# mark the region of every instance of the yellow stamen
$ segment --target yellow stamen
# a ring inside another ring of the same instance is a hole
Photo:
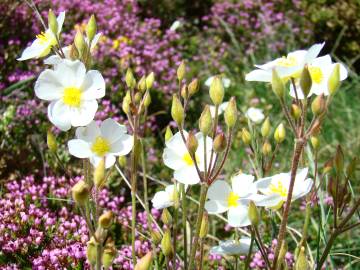
[[[320,84],[322,82],[323,78],[323,73],[321,69],[321,68],[313,66],[310,66],[308,67],[312,81],[318,84]]]
[[[185,163],[189,166],[193,166],[194,164],[193,160],[188,152],[185,155],[184,153],[183,159]],[[199,159],[195,154],[195,159],[198,164]]]
[[[296,65],[297,63],[297,61],[295,57],[291,56],[287,56],[287,57],[284,56],[278,60],[277,63],[278,66],[287,67],[292,67]]]
[[[232,192],[231,191],[227,199],[228,201],[228,207],[235,207],[239,205],[238,200],[240,198],[236,193]]]
[[[64,89],[63,102],[67,105],[73,107],[80,107],[82,93],[80,89],[76,87],[67,87]]]
[[[281,180],[278,180],[276,184],[272,183],[271,183],[269,188],[270,188],[271,193],[279,194],[282,197],[287,197],[287,189],[283,184]]]
[[[95,140],[91,147],[91,151],[95,153],[96,155],[101,157],[108,153],[110,149],[110,143],[104,138],[100,136],[98,136]]]

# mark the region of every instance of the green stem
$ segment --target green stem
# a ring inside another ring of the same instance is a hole
[[[176,264],[176,255],[177,237],[177,229],[178,215],[178,211],[179,205],[178,196],[176,196],[176,201],[174,207],[174,211],[173,228],[173,247],[174,253],[172,265],[174,268]],[[177,183],[175,183],[175,189],[177,193]]]
[[[203,269],[203,265],[204,249],[204,243],[203,239],[200,239],[200,259],[199,266],[199,270],[202,270]]]
[[[187,225],[186,227],[187,219],[187,212],[186,195],[185,186],[184,184],[180,184],[181,195],[182,207],[182,219],[183,233],[184,233],[183,237],[184,243],[183,242],[184,248],[184,269],[186,270],[188,269],[187,260],[187,249],[188,251],[187,242]]]
[[[97,246],[96,262],[96,270],[101,270],[102,268],[102,245],[100,242]]]
[[[246,260],[244,270],[248,270],[249,268],[250,263],[251,259],[251,257],[254,241],[255,235],[254,230],[251,230],[251,240],[248,254]]]
[[[192,244],[189,261],[189,269],[192,270],[194,265],[195,257],[198,244],[199,240],[199,238],[201,223],[204,211],[204,207],[206,199],[208,189],[208,185],[205,183],[201,186],[201,190],[199,206],[197,214],[196,227],[195,235],[194,235],[193,239]]]
[[[132,254],[132,258],[133,264],[135,267],[136,263],[135,242],[136,216],[136,179],[137,171],[136,173],[137,167],[137,156],[136,158],[137,153],[138,145],[137,147],[138,142],[136,130],[134,130],[134,144],[131,159],[132,157],[131,164],[131,187],[132,207],[132,215],[131,230]]]

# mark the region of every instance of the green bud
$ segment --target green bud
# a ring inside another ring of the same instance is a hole
[[[165,133],[165,142],[169,141],[172,137],[173,135],[172,131],[171,130],[170,126],[167,126]]]
[[[195,155],[195,153],[198,147],[198,142],[196,137],[193,132],[189,132],[186,142],[186,145],[188,150],[191,155]]]
[[[97,244],[94,238],[95,237],[91,237],[90,241],[87,242],[87,244],[86,255],[87,259],[91,265],[95,265],[96,264],[97,252],[97,248],[98,242]]]
[[[152,230],[150,234],[151,236],[151,238],[154,244],[157,245],[161,242],[162,238],[162,237],[159,231],[153,230]]]
[[[127,92],[123,100],[122,107],[122,108],[125,113],[125,114],[129,114],[130,112],[131,96],[130,91],[127,91]]]
[[[102,187],[106,179],[105,178],[105,160],[106,159],[102,158],[99,163],[96,167],[94,171],[93,180],[94,180],[94,184],[97,188]]]
[[[127,87],[131,88],[132,90],[135,87],[136,83],[136,81],[133,74],[132,70],[129,68],[128,68],[125,76],[125,80]]]
[[[342,149],[343,148],[339,145],[338,145],[336,153],[334,158],[335,168],[338,174],[342,172],[344,168],[344,155]]]
[[[179,81],[182,81],[185,75],[186,71],[186,66],[184,61],[182,61],[179,66],[177,70],[177,77]]]
[[[171,236],[170,229],[166,230],[161,241],[161,248],[163,252],[163,254],[167,257],[172,257],[174,253],[172,245]]]
[[[151,72],[146,78],[146,89],[148,90],[152,88],[153,84],[155,79],[154,72]]]
[[[314,115],[318,116],[322,114],[325,110],[326,108],[326,104],[325,99],[323,94],[322,94],[318,96],[312,101],[311,108]]]
[[[47,145],[50,151],[54,153],[56,152],[58,148],[57,145],[56,139],[54,135],[53,134],[50,129],[47,132]]]
[[[136,92],[134,96],[134,100],[136,104],[139,104],[142,98],[142,93],[140,92]]]
[[[230,129],[234,127],[237,119],[237,111],[236,102],[234,97],[231,97],[231,98],[228,105],[225,110],[224,115],[225,122],[228,128]]]
[[[316,136],[311,136],[310,140],[311,142],[311,144],[314,150],[318,150],[319,146],[320,146],[320,142],[318,137]]]
[[[301,114],[301,110],[299,106],[295,104],[293,104],[292,103],[290,112],[292,117],[296,120],[298,120],[300,118]]]
[[[241,134],[241,138],[244,144],[246,145],[250,145],[251,143],[251,135],[249,131],[245,128],[243,128]]]
[[[222,80],[220,76],[215,76],[212,81],[209,91],[210,97],[214,105],[219,105],[222,103],[224,96],[224,89]]]
[[[275,68],[272,71],[272,78],[271,82],[272,88],[275,94],[281,99],[284,97],[285,89],[285,88],[284,84],[282,80],[279,76]]]
[[[205,136],[209,134],[211,131],[213,123],[211,122],[213,121],[212,118],[209,105],[206,105],[202,113],[201,114],[199,121],[199,128],[200,130]]]
[[[187,99],[189,97],[188,90],[186,85],[183,85],[182,89],[181,90],[181,95],[183,99]]]
[[[162,222],[166,225],[171,225],[172,221],[172,217],[169,211],[165,208],[164,208],[162,212],[161,218]]]
[[[198,79],[193,79],[189,85],[188,86],[188,91],[189,97],[190,97],[197,93],[199,89],[199,83]]]
[[[268,116],[263,123],[261,129],[261,133],[262,137],[266,138],[267,137],[269,136],[271,127],[270,121]]]
[[[182,126],[182,123],[184,119],[184,110],[182,105],[177,95],[173,95],[172,105],[171,112],[172,117],[175,122],[176,122],[179,127]]]
[[[86,29],[86,34],[88,38],[89,41],[91,42],[96,34],[97,30],[97,26],[95,16],[93,15],[92,14],[87,24]]]
[[[271,152],[272,151],[272,147],[270,143],[267,141],[265,141],[262,147],[262,152],[264,156],[268,156]]]
[[[75,202],[80,205],[84,205],[87,202],[89,195],[90,190],[88,185],[82,180],[81,180],[75,184],[72,188],[71,190],[72,194],[72,196]]]
[[[274,138],[277,143],[281,143],[285,140],[286,134],[286,130],[283,124],[281,123],[276,129],[274,134]]]
[[[99,223],[100,227],[105,228],[103,229],[107,229],[112,225],[113,219],[114,216],[112,211],[108,211],[104,213],[99,217]]]
[[[118,158],[118,162],[121,168],[125,168],[127,163],[127,161],[126,156],[119,156]]]
[[[144,101],[144,107],[147,108],[148,108],[151,103],[151,96],[149,90],[147,90],[145,94]]]
[[[333,96],[337,91],[340,85],[340,65],[341,64],[337,63],[334,68],[329,78],[328,82],[328,86],[329,94]]]
[[[135,270],[149,270],[151,266],[153,258],[153,254],[150,250],[148,253],[139,260],[138,260],[136,265],[134,269]]]
[[[203,214],[203,217],[202,218],[200,230],[199,237],[203,239],[204,238],[207,236],[209,227],[208,216],[207,214]]]
[[[48,27],[52,32],[55,36],[58,36],[58,24],[57,19],[55,15],[51,9],[50,8],[48,15]]]
[[[143,93],[145,92],[146,88],[146,77],[144,76],[142,76],[137,85],[137,88]]]
[[[227,146],[227,142],[225,134],[223,132],[219,134],[214,138],[213,146],[215,153],[219,153],[223,152],[226,148]]]
[[[248,209],[248,216],[251,223],[254,227],[257,227],[260,221],[260,216],[257,208],[254,202],[252,201],[250,201]]]
[[[78,30],[75,36],[74,41],[75,46],[80,56],[82,56],[86,48],[86,45],[84,37],[82,33]]]
[[[307,97],[311,89],[312,85],[312,81],[310,73],[308,69],[307,65],[305,65],[302,71],[300,78],[300,86],[302,91],[304,95],[304,97]]]
[[[116,255],[116,250],[113,248],[107,248],[103,251],[102,258],[102,263],[105,270],[108,270],[112,265]]]
[[[301,247],[298,257],[295,263],[295,270],[308,270],[310,269],[306,256],[305,252],[305,248],[303,247]]]

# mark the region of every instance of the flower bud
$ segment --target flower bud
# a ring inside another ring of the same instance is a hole
[[[348,165],[346,170],[346,174],[349,179],[353,179],[351,178],[355,177],[356,168],[358,161],[358,160],[355,156]]]
[[[139,260],[138,260],[136,265],[134,269],[135,270],[149,270],[151,266],[153,258],[153,254],[150,250],[148,253]]]
[[[57,146],[56,138],[55,137],[51,131],[50,128],[47,132],[47,145],[50,151],[54,153],[56,152],[58,147]]]
[[[146,81],[146,89],[148,90],[152,88],[153,84],[155,79],[154,72],[151,72],[146,78],[145,83]]]
[[[195,155],[195,153],[198,147],[198,142],[196,137],[193,132],[189,132],[186,142],[186,145],[189,152],[191,156]]]
[[[193,79],[189,85],[188,86],[188,91],[189,97],[190,97],[197,93],[199,89],[199,83],[198,79]]]
[[[86,48],[86,44],[82,33],[78,30],[75,36],[74,41],[75,46],[80,56],[82,56]]]
[[[145,92],[146,88],[146,77],[144,76],[142,76],[137,85],[138,90],[139,90],[143,93]]]
[[[82,180],[81,180],[75,184],[72,188],[71,190],[72,192],[72,196],[75,202],[80,205],[84,205],[88,199],[89,195],[89,186]]]
[[[172,257],[173,253],[174,253],[173,250],[171,238],[171,234],[169,229],[167,230],[166,230],[161,241],[161,247],[163,254],[167,257]]]
[[[292,103],[290,112],[292,117],[296,120],[298,120],[300,118],[301,114],[301,110],[299,106],[295,104],[293,104]]]
[[[310,92],[312,85],[312,81],[310,73],[308,69],[307,65],[305,65],[302,71],[300,78],[300,86],[302,91],[304,95],[304,97],[307,97]]]
[[[103,157],[95,168],[93,176],[94,183],[97,188],[102,187],[106,179],[105,178],[105,160]]]
[[[251,135],[249,131],[245,128],[243,128],[241,134],[241,138],[244,144],[246,145],[250,145],[251,143]]]
[[[97,248],[98,242],[97,244],[94,238],[95,237],[91,237],[90,241],[87,242],[86,255],[87,259],[91,265],[95,265],[96,264],[97,252]]]
[[[122,107],[122,108],[125,113],[125,114],[129,114],[130,113],[130,109],[131,99],[130,91],[127,91],[127,92],[123,100]]]
[[[265,141],[262,147],[262,152],[264,156],[268,156],[271,152],[272,151],[272,147],[270,143],[267,141]]]
[[[311,108],[314,115],[318,116],[322,114],[325,110],[326,106],[325,99],[322,93],[321,95],[317,96],[313,101],[311,105]]]
[[[260,216],[257,208],[254,202],[252,201],[250,201],[248,209],[248,216],[251,223],[254,227],[257,227],[260,221]]]
[[[102,263],[105,270],[108,270],[112,265],[116,255],[116,250],[113,248],[107,248],[103,251],[102,258]]]
[[[342,172],[344,168],[344,155],[342,149],[343,148],[339,145],[338,145],[336,153],[334,158],[334,162],[335,168],[338,174]]]
[[[75,60],[79,58],[79,53],[74,43],[70,45],[70,58],[71,60]]]
[[[147,108],[148,108],[151,103],[151,96],[149,90],[147,90],[145,94],[144,101],[144,107]]]
[[[48,27],[52,32],[55,36],[58,36],[58,23],[55,15],[51,9],[50,8],[48,15]]]
[[[214,138],[214,141],[213,146],[215,153],[220,153],[224,151],[226,149],[227,145],[227,141],[224,133],[223,132],[219,134]]]
[[[114,216],[112,211],[108,211],[104,213],[99,217],[99,224],[102,228],[107,229],[112,225],[113,220],[113,216]]]
[[[236,102],[234,97],[233,96],[230,100],[228,105],[226,109],[225,108],[224,116],[225,122],[227,126],[229,129],[233,128],[236,122],[237,118],[237,111]]]
[[[301,247],[298,257],[295,263],[295,270],[306,270],[310,269],[306,256],[305,252],[305,248],[303,247]]]
[[[285,92],[285,88],[284,84],[282,80],[279,76],[275,68],[273,68],[272,73],[272,78],[271,83],[273,92],[281,99],[283,98]]]
[[[328,86],[329,94],[333,96],[337,91],[340,85],[340,65],[341,64],[337,63],[332,71],[328,81]]]
[[[164,208],[162,212],[161,218],[162,222],[166,225],[171,225],[172,221],[172,217],[169,211],[165,208]]]
[[[271,127],[269,117],[267,117],[263,123],[261,129],[261,133],[262,137],[266,138],[267,137],[269,136]]]
[[[173,95],[172,106],[171,110],[171,114],[173,119],[177,124],[179,127],[182,126],[182,123],[184,119],[184,110],[182,105],[179,99],[176,95]]]
[[[86,29],[86,34],[88,38],[89,41],[91,42],[95,36],[95,35],[97,31],[97,27],[96,20],[94,15],[91,15],[91,16],[87,24]]]
[[[311,142],[311,144],[314,150],[318,150],[319,146],[320,146],[320,142],[318,137],[316,136],[311,136],[310,140]]]
[[[224,95],[224,89],[222,79],[219,77],[221,76],[215,76],[212,81],[210,87],[209,91],[210,97],[214,105],[219,105],[222,103]]]
[[[211,132],[212,126],[212,118],[209,105],[206,105],[202,113],[201,114],[199,121],[199,128],[202,133],[206,136],[207,135]]]
[[[200,230],[199,237],[203,239],[204,238],[207,236],[208,232],[209,224],[208,219],[208,215],[204,213],[202,218]]]
[[[131,88],[132,90],[135,87],[136,83],[136,81],[133,74],[131,69],[129,68],[128,68],[125,76],[125,80],[127,87]]]
[[[283,142],[285,140],[286,134],[286,130],[283,124],[281,123],[276,129],[274,134],[274,138],[275,140],[278,144]]]
[[[173,134],[170,127],[171,126],[167,126],[165,133],[165,142],[166,142],[172,138]]]
[[[186,71],[186,66],[184,61],[182,61],[179,66],[177,70],[177,77],[179,81],[182,81],[185,75]]]
[[[181,95],[183,99],[187,99],[189,97],[188,92],[187,86],[185,85],[184,84],[181,90]]]
[[[127,161],[126,156],[119,156],[118,158],[118,162],[121,168],[125,168],[125,167],[127,163]]]
[[[142,98],[142,93],[140,92],[136,92],[134,96],[134,102],[137,104],[139,104]]]
[[[151,236],[151,238],[154,244],[157,245],[161,242],[162,238],[162,237],[159,231],[153,230],[152,230],[150,234]]]

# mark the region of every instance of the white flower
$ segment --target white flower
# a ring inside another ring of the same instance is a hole
[[[166,190],[156,192],[152,200],[151,200],[153,204],[153,207],[157,209],[161,209],[169,207],[174,205],[175,195],[176,195],[175,192],[178,192],[179,196],[179,198],[181,198],[180,191],[180,186],[178,183],[176,191],[175,189],[175,185],[169,185],[164,189]],[[187,186],[185,186],[185,191],[187,188]]]
[[[220,115],[224,112],[227,107],[229,103],[230,102],[223,102],[223,103],[219,105],[218,111],[218,115]],[[213,105],[209,105],[210,113],[213,119],[215,116],[215,106]]]
[[[100,124],[100,128],[94,120],[87,127],[80,127],[76,129],[76,135],[77,139],[73,139],[68,142],[68,146],[70,154],[79,158],[89,158],[91,163],[96,167],[98,165],[102,158],[105,158],[105,167],[108,168],[112,166],[116,161],[115,156],[122,156],[128,154],[131,150],[133,146],[133,137],[127,134],[127,130],[125,126],[119,124],[111,118],[108,118]]]
[[[210,253],[215,255],[226,256],[233,256],[243,254],[247,254],[249,251],[251,240],[250,238],[242,238],[238,241],[234,240],[221,241],[219,245],[211,248]]]
[[[260,206],[270,207],[276,209],[280,208],[287,199],[291,176],[290,172],[288,173],[283,173],[277,174],[273,176],[264,178],[259,180],[255,182],[256,187],[261,193],[265,195],[264,199],[256,201],[256,204]],[[292,201],[304,196],[310,191],[313,184],[313,180],[309,178],[306,178],[308,173],[308,168],[304,168],[299,170],[296,175],[292,197]]]
[[[328,85],[328,81],[331,74],[336,64],[332,62],[330,55],[326,55],[321,57],[316,58],[308,63],[308,68],[312,81],[312,86],[308,95],[309,98],[313,94],[319,95],[324,94],[325,96],[329,95]],[[340,64],[340,81],[347,79],[348,73],[346,67],[342,64]],[[301,89],[299,83],[299,79],[296,82],[296,87],[297,95],[299,99],[303,99],[304,95]],[[290,95],[295,98],[296,97],[293,85],[290,83]]]
[[[247,118],[248,118],[255,123],[260,123],[265,117],[262,109],[254,108],[255,107],[250,107],[245,114]]]
[[[41,99],[51,101],[48,107],[48,116],[50,121],[61,130],[65,131],[69,130],[72,126],[84,126],[90,123],[93,119],[98,108],[98,104],[96,99],[101,98],[105,95],[105,82],[99,71],[91,70],[87,72],[83,63],[79,61],[72,61],[64,59],[52,69],[47,69],[41,73],[35,84],[35,95]]]
[[[205,208],[209,214],[219,214],[227,211],[229,225],[233,227],[243,227],[251,224],[251,223],[248,217],[248,205],[251,200],[255,200],[257,199],[256,195],[257,191],[254,181],[254,176],[245,174],[239,174],[231,177],[232,187],[227,182],[220,180],[215,181],[209,188],[207,196],[209,200],[205,204]]]
[[[181,22],[179,20],[175,20],[177,21],[174,21],[170,28],[171,31],[175,31],[181,26]]]
[[[174,170],[174,177],[177,181],[181,183],[190,185],[199,183],[200,179],[197,172],[195,165],[181,137],[180,132],[177,132],[173,137],[166,142],[166,147],[163,154],[163,159],[166,166]],[[204,171],[205,167],[204,156],[204,138],[202,133],[198,133],[194,136],[196,136],[198,143],[198,147],[196,152],[195,157],[197,164],[200,171]],[[212,139],[208,137],[206,139],[206,146],[207,164],[209,164],[210,155],[212,148]],[[186,139],[188,135],[186,131],[183,132]],[[213,159],[215,159],[215,155]]]
[[[36,36],[36,38],[29,47],[26,48],[23,52],[20,58],[16,59],[19,61],[28,60],[28,59],[45,57],[45,56],[49,54],[51,50],[51,48],[57,44],[56,36],[54,35],[50,29],[48,29],[44,32],[42,32]],[[59,37],[59,33],[60,34],[65,17],[65,11],[62,11],[57,18],[58,26],[58,30],[57,34]]]
[[[62,59],[59,55],[55,54],[56,55],[52,55],[45,59],[44,60],[44,64],[51,65],[55,66],[56,65],[62,62],[63,58]],[[97,33],[99,34],[96,34],[90,44],[87,38],[85,38],[86,43],[90,46],[90,52],[92,53],[95,49],[100,37],[101,37],[101,33]],[[66,59],[71,60],[70,56],[71,46],[65,46],[67,47],[63,47],[62,50],[64,54]]]
[[[222,77],[222,81],[224,88],[226,88],[230,87],[231,83],[231,80],[228,78],[222,76],[221,79]],[[211,84],[215,76],[213,76],[209,77],[205,82],[205,85],[209,87],[210,87]]]
[[[272,69],[275,68],[281,78],[285,80],[291,77],[295,78],[299,76],[305,64],[310,62],[317,57],[323,47],[325,43],[313,45],[309,50],[298,50],[290,53],[285,57],[278,58],[265,64],[261,65],[255,65],[258,69],[252,71],[245,76],[245,80],[250,81],[254,81],[271,82],[272,76]]]

